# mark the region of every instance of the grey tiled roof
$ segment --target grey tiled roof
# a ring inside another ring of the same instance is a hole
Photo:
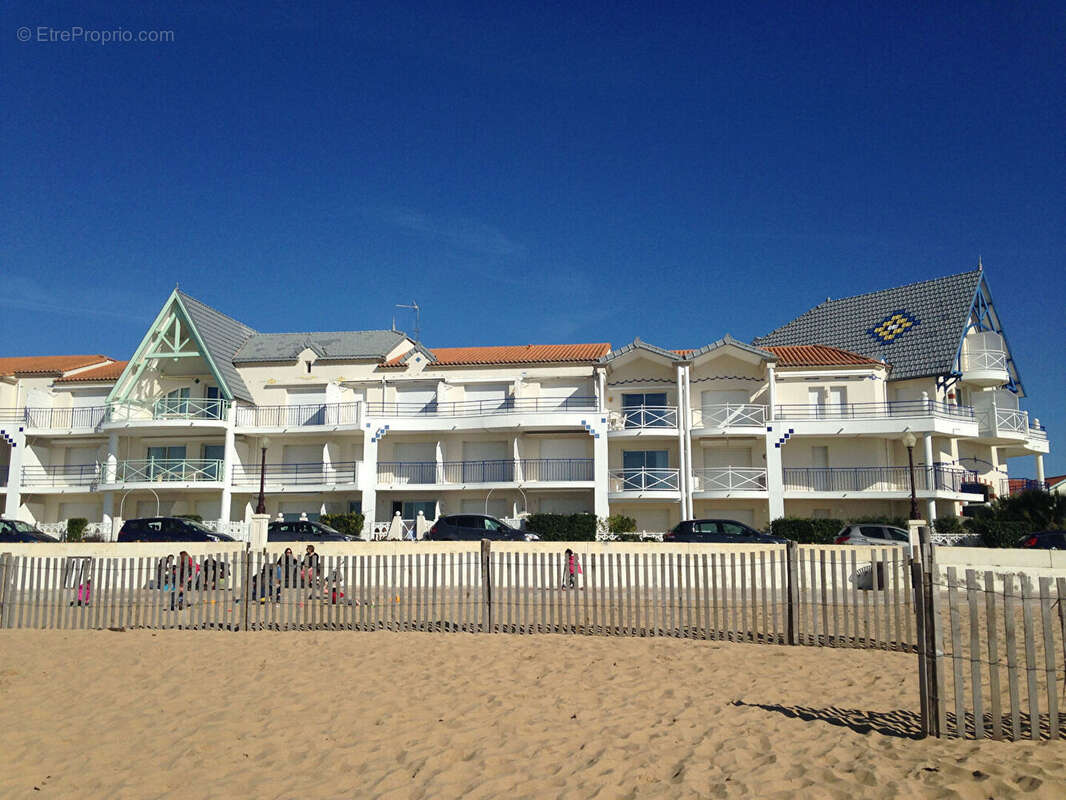
[[[178,290],[177,295],[190,317],[220,375],[235,398],[252,402],[251,394],[233,363],[234,355],[245,341],[256,333],[253,329]]]
[[[727,333],[722,338],[695,350],[691,351],[686,354],[687,359],[691,360],[726,346],[733,346],[752,354],[766,361],[776,361],[777,357],[772,353],[736,339]]]
[[[667,358],[675,362],[680,358],[678,353],[653,345],[637,338],[632,342],[612,350],[599,359],[599,363],[606,364],[632,351],[640,350]]]
[[[233,357],[233,362],[240,363],[282,361],[293,361],[305,349],[311,349],[321,359],[382,359],[407,337],[403,332],[390,330],[256,334],[247,339]]]
[[[856,296],[826,301],[766,335],[755,339],[752,343],[759,347],[807,344],[830,345],[891,364],[890,380],[946,375],[952,372],[958,347],[967,327],[970,310],[982,276],[981,269]]]

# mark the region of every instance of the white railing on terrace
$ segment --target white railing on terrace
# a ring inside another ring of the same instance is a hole
[[[94,464],[53,466],[23,466],[22,471],[22,487],[27,488],[52,488],[92,486],[99,482],[100,470],[100,464]]]
[[[108,408],[107,420],[113,422],[160,420],[182,420],[197,421],[224,420],[229,406],[229,401],[219,399],[197,398],[161,398],[151,403],[114,403]]]
[[[980,409],[977,413],[979,436],[988,437],[997,437],[1002,435],[1017,436],[1028,436],[1031,430],[1029,425],[1028,412],[1016,409],[1000,408],[994,408]]]
[[[786,467],[783,471],[785,491],[846,492],[910,492],[909,468],[905,466],[859,467],[828,468]],[[976,472],[953,467],[935,465],[915,467],[915,487],[917,491],[937,490],[955,492],[965,492],[964,486],[974,485],[978,483]]]
[[[35,527],[39,530],[62,541],[66,540],[68,521],[59,521],[61,522],[45,523],[41,522],[35,523]],[[83,540],[87,536],[99,537],[106,541],[110,540],[110,524],[105,525],[103,522],[88,522],[82,533]]]
[[[357,481],[359,462],[336,462],[328,464],[321,462],[308,462],[306,463],[267,463],[265,473],[265,482],[269,484],[278,483],[288,485],[352,484]],[[259,486],[261,471],[260,465],[234,465],[232,484],[242,486],[248,485]]]
[[[698,492],[705,491],[767,491],[767,471],[762,468],[738,467],[727,466],[697,469],[693,471],[694,484],[693,490]]]
[[[95,430],[105,419],[107,415],[107,406],[93,406],[91,407],[59,408],[29,407],[25,409],[25,425],[29,428],[45,430],[66,429],[84,429]]]
[[[775,406],[775,416],[781,420],[836,419],[867,419],[913,417],[936,417],[967,420],[975,418],[974,408],[967,406],[958,406],[937,401],[920,400],[832,404],[789,404]]]
[[[675,468],[624,468],[609,470],[609,492],[644,491],[664,491],[675,492],[679,491],[679,470]]]
[[[223,461],[215,459],[142,459],[121,461],[117,463],[116,482],[220,482],[223,477]]]
[[[308,404],[259,406],[238,406],[236,412],[236,426],[241,427],[251,427],[282,428],[343,425],[357,425],[360,420],[360,402],[344,403]]]
[[[445,402],[432,401],[427,403],[374,401],[366,403],[366,415],[380,417],[417,417],[428,416],[451,417],[488,416],[503,414],[580,412],[597,410],[596,397],[577,397],[515,398]]]
[[[611,414],[611,430],[635,430],[657,428],[677,428],[677,406],[634,406],[625,408]]]
[[[709,404],[698,407],[692,408],[692,428],[755,427],[760,427],[765,424],[767,407],[759,404]]]
[[[594,481],[593,459],[589,458],[568,459],[521,459],[517,461],[508,459],[432,462],[379,462],[377,466],[377,479],[380,484],[420,484],[429,485],[475,483],[546,482]]]
[[[250,541],[250,523],[243,521],[217,520],[204,520],[201,524],[209,529],[218,533],[226,534],[239,541],[245,542]]]
[[[1005,351],[998,349],[983,349],[973,350],[967,349],[962,356],[962,372],[991,370],[1006,371],[1008,367],[1008,357]]]
[[[1029,428],[1029,437],[1033,439],[1044,441],[1048,441],[1048,435],[1046,429],[1043,425],[1039,425],[1031,424]]]

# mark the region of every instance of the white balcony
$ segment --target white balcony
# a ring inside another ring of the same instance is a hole
[[[411,402],[367,402],[364,408],[365,416],[395,431],[435,431],[484,430],[498,428],[555,429],[565,428],[580,429],[592,424],[598,412],[598,403],[596,397],[564,397],[508,398],[489,400]]]
[[[767,496],[767,471],[761,468],[725,466],[696,469],[693,473],[693,492],[704,497],[732,497]]]
[[[619,499],[668,500],[674,501],[680,499],[680,477],[679,470],[675,468],[623,468],[609,470],[609,496]]]
[[[92,406],[90,407],[58,408],[30,407],[23,410],[23,418],[25,427],[38,433],[45,432],[92,432],[98,429],[107,418],[108,406]]]
[[[22,488],[25,493],[43,493],[69,491],[89,491],[99,483],[100,475],[100,464],[94,464],[51,466],[23,466],[21,474]]]
[[[905,466],[862,466],[837,468],[811,467],[786,467],[783,471],[784,489],[786,496],[799,497],[805,496],[834,498],[859,497],[896,499],[908,497],[910,492],[910,479],[909,468]],[[975,472],[944,465],[914,467],[915,492],[921,497],[944,497],[950,499],[984,499],[976,488],[978,480]]]
[[[1002,386],[1009,381],[1008,356],[1005,350],[997,347],[989,348],[972,348],[967,347],[961,357],[962,381],[982,387]]]
[[[728,404],[708,404],[692,409],[692,426],[694,433],[734,431],[756,433],[766,424],[767,407],[759,404]]]
[[[309,462],[305,463],[268,463],[264,473],[260,465],[233,465],[232,485],[237,489],[245,489],[253,492],[258,491],[262,474],[265,489],[272,493],[291,491],[329,490],[338,488],[350,490],[358,484],[359,472],[359,462],[338,462],[332,463]]]
[[[610,433],[634,436],[663,436],[676,435],[678,423],[678,410],[676,406],[634,406],[610,411],[608,416]]]
[[[115,484],[152,484],[161,483],[172,484],[174,488],[189,487],[195,484],[220,484],[223,479],[223,461],[216,459],[139,459],[118,461],[115,479]],[[106,480],[105,472],[102,482]]]
[[[487,484],[558,484],[591,483],[594,479],[593,459],[589,458],[567,459],[509,459],[431,462],[379,462],[377,466],[377,480],[379,487],[392,488],[415,486],[430,486],[442,489]]]
[[[1017,409],[1009,408],[990,407],[978,409],[976,417],[978,424],[978,438],[1006,442],[1020,442],[1029,439],[1031,430],[1029,423],[1028,412]]]
[[[140,403],[114,403],[109,406],[107,416],[103,423],[103,428],[129,427],[225,427],[229,401],[210,398],[160,398],[154,402]]]
[[[305,404],[258,406],[238,406],[236,410],[236,426],[240,429],[252,429],[262,431],[276,431],[280,432],[313,428],[327,428],[338,429],[348,427],[358,427],[361,419],[361,402],[349,403]]]
[[[800,435],[864,435],[868,436],[889,435],[907,432],[932,433],[962,437],[976,436],[978,431],[977,419],[973,407],[959,406],[928,399],[900,401],[827,404],[788,404],[775,406],[775,419],[795,426],[793,432]]]

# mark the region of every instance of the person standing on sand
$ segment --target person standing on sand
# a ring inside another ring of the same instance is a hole
[[[564,590],[568,588],[577,588],[577,575],[582,574],[582,569],[576,555],[569,547],[565,552],[564,578],[562,587]]]

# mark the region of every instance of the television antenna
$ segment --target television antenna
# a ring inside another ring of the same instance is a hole
[[[394,308],[401,309],[410,310],[414,311],[415,317],[415,326],[414,331],[415,335],[414,339],[416,343],[421,344],[420,313],[421,309],[417,302],[412,300],[411,304],[396,304]]]

